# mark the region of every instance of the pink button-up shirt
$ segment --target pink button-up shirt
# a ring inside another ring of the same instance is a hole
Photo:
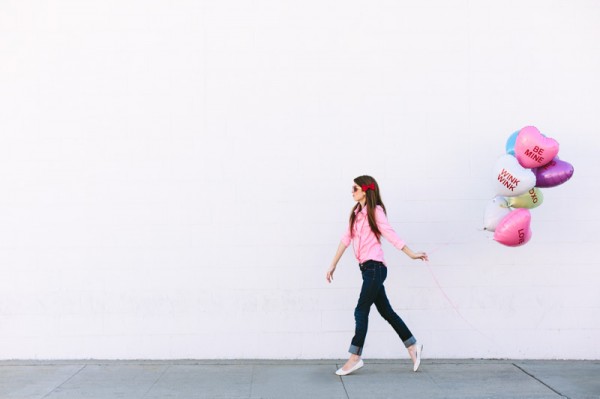
[[[366,205],[361,211],[355,210],[356,216],[354,227],[354,236],[351,237],[349,226],[346,230],[341,240],[347,248],[352,240],[355,255],[360,264],[368,260],[372,260],[379,261],[385,264],[383,251],[380,243],[371,229],[368,220]],[[389,223],[381,205],[375,208],[375,217],[377,226],[384,237],[395,247],[400,250],[405,246],[405,242],[398,236]]]

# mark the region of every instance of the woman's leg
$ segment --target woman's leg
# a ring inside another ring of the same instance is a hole
[[[378,294],[375,303],[377,309],[381,315],[394,329],[406,347],[414,365],[414,371],[417,371],[420,363],[420,352],[422,349],[422,345],[418,344],[415,338],[399,315],[394,311],[390,304],[385,291],[385,287],[382,285],[378,292]]]
[[[352,339],[349,351],[351,354],[350,358],[342,368],[342,370],[348,370],[355,366],[360,360],[368,328],[368,319],[371,306],[374,302],[385,277],[382,278],[382,274],[381,269],[385,269],[385,266],[380,265],[376,265],[362,271],[363,282],[358,302],[354,312],[356,325],[355,330],[355,334]]]
[[[351,342],[349,352],[356,355],[361,356],[368,328],[368,319],[371,306],[375,301],[382,286],[383,282],[381,269],[385,269],[384,265],[363,271],[363,282],[358,302],[354,313],[356,325],[355,330],[355,334]]]
[[[394,329],[404,344],[406,348],[408,348],[416,343],[416,340],[407,326],[397,313],[393,309],[390,304],[385,291],[385,287],[382,285],[378,292],[377,296],[374,302],[378,311],[381,315]]]

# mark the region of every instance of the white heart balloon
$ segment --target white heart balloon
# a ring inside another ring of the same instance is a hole
[[[506,198],[499,196],[497,196],[488,203],[485,210],[484,219],[484,229],[490,231],[495,231],[496,226],[498,225],[503,218],[511,212]]]
[[[536,175],[529,169],[522,167],[514,156],[508,154],[504,154],[497,161],[494,168],[494,186],[497,195],[509,197],[516,196],[526,193],[536,185]]]

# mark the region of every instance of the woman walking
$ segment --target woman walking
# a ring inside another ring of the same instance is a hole
[[[403,342],[413,362],[413,370],[417,371],[420,366],[422,346],[415,338],[401,318],[395,313],[390,304],[383,285],[387,275],[387,268],[385,264],[380,237],[384,237],[396,248],[402,251],[412,259],[428,260],[427,254],[423,252],[413,252],[395,232],[388,222],[386,214],[386,209],[381,199],[379,187],[375,179],[369,176],[359,176],[354,181],[352,190],[353,199],[357,202],[350,215],[349,226],[342,238],[330,267],[327,272],[326,277],[327,281],[331,284],[337,264],[344,252],[351,242],[362,273],[363,282],[357,305],[354,312],[356,325],[355,334],[351,342],[349,351],[352,355],[343,367],[336,371],[336,375],[347,375],[361,368],[364,364],[361,357],[367,332],[370,308],[374,303],[381,316],[392,326]]]

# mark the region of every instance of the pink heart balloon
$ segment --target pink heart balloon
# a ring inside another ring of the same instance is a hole
[[[529,241],[532,235],[530,227],[531,215],[528,209],[524,208],[521,208],[513,211],[504,217],[496,227],[494,235],[494,240],[504,245],[514,247],[523,245]]]
[[[536,176],[536,187],[555,187],[565,182],[571,178],[574,172],[573,166],[569,163],[561,160],[556,157],[549,163],[533,170]]]
[[[558,142],[554,139],[543,136],[538,129],[533,126],[526,126],[520,130],[515,143],[515,155],[520,164],[526,168],[533,168],[542,166],[548,163],[558,154],[559,148]]]

